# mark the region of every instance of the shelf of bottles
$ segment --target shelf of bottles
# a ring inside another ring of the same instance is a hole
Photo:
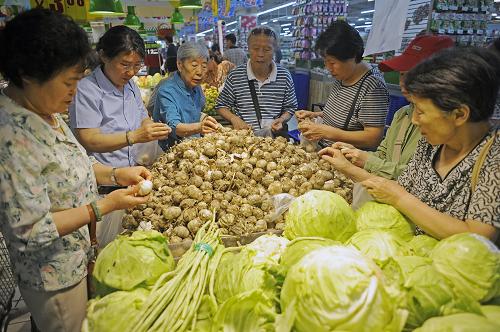
[[[314,41],[332,22],[340,18],[345,18],[347,15],[347,1],[329,0],[298,0],[294,6],[292,13],[295,18],[294,23],[294,29],[293,34],[294,40],[292,44],[293,55],[296,60],[313,60],[319,57],[314,51]]]
[[[435,33],[443,35],[448,35],[454,39],[457,45],[466,46],[486,46],[489,42],[490,36],[487,27],[491,14],[495,11],[494,0],[436,0],[434,4],[430,29]]]

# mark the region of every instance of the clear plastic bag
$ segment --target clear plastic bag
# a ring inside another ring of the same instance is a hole
[[[272,124],[274,121],[274,119],[262,119],[261,122],[261,128],[254,130],[254,134],[255,136],[264,137],[273,137],[272,129],[271,128]]]
[[[163,152],[157,141],[151,141],[146,143],[137,143],[133,145],[131,150],[133,160],[136,165],[147,166],[152,165],[155,161]]]
[[[319,151],[320,147],[319,145],[319,141],[315,141],[305,138],[301,133],[299,137],[300,143],[300,145],[305,151],[310,152],[314,152]],[[306,121],[310,121],[316,124],[322,124],[323,122],[323,118],[319,117],[317,117],[312,120],[304,120]]]
[[[271,214],[270,213],[270,218],[273,222],[279,219],[280,216],[287,211],[291,203],[295,200],[295,196],[285,193],[281,193],[283,194],[279,194],[272,196],[273,206],[274,208]]]

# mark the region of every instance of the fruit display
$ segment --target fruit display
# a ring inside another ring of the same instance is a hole
[[[293,198],[315,189],[320,189],[334,192],[350,201],[352,197],[352,181],[334,170],[328,162],[320,159],[316,153],[308,153],[298,146],[288,143],[284,138],[256,137],[250,131],[222,129],[220,132],[181,142],[159,157],[151,168],[153,179],[153,189],[151,201],[128,211],[123,220],[123,228],[134,230],[143,222],[152,224],[152,228],[161,232],[168,238],[170,243],[179,243],[186,239],[192,239],[202,224],[211,219],[215,210],[218,225],[223,235],[242,235],[274,229],[284,229],[284,216],[272,214],[275,208],[273,198],[282,193],[287,193]]]
[[[149,89],[147,88],[152,89],[163,79],[168,77],[167,75],[163,75],[163,77],[160,73],[156,73],[152,76],[151,75],[143,76],[134,76],[134,80],[139,88]]]
[[[203,110],[203,112],[209,115],[216,115],[217,113],[215,109],[216,101],[219,94],[219,92],[217,88],[213,86],[209,86],[203,83],[202,87],[205,97],[206,101],[205,102],[205,106]]]

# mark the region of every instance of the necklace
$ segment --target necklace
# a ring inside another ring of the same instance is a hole
[[[39,115],[44,121],[48,123],[51,128],[55,129],[59,129],[61,126],[59,121],[56,117],[52,115],[44,116]],[[23,107],[13,99],[5,94],[4,89],[0,89],[0,93],[4,96],[8,98],[17,105]]]

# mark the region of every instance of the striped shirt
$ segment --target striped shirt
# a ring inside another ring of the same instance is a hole
[[[263,119],[273,119],[285,112],[289,112],[292,116],[297,108],[297,101],[293,81],[289,71],[273,62],[273,71],[270,76],[266,81],[262,82],[254,80],[255,88],[261,113]],[[230,109],[247,123],[255,129],[259,129],[259,124],[252,99],[248,81],[255,77],[251,70],[250,61],[245,65],[239,66],[231,71],[217,100],[216,109],[225,107]]]
[[[323,119],[325,124],[338,128],[350,131],[362,131],[365,126],[374,127],[379,127],[384,126],[389,106],[389,94],[382,74],[376,67],[369,71],[357,82],[350,86],[345,86],[338,80],[334,82],[333,86],[324,109]],[[344,126],[353,103],[355,103],[354,112],[346,129]],[[355,100],[358,89],[359,93],[357,100]]]

